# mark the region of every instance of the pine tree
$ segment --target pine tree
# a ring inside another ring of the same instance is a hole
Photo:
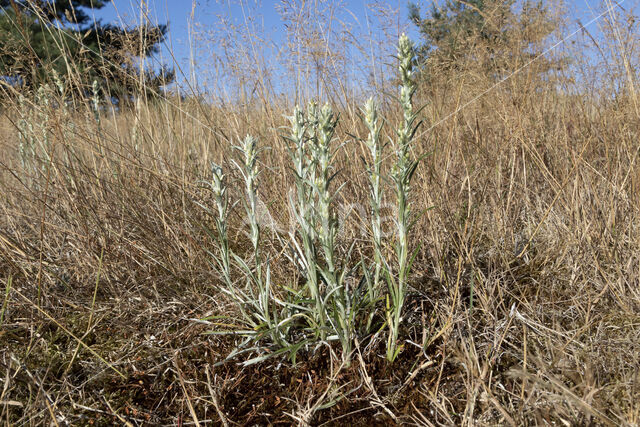
[[[512,72],[519,66],[540,55],[544,47],[544,42],[557,27],[558,23],[543,1],[533,2],[527,0],[517,5],[515,0],[446,0],[441,4],[434,2],[428,12],[423,16],[419,7],[414,3],[409,4],[409,18],[418,28],[425,42],[419,47],[419,59],[422,64],[429,64],[424,68],[423,77],[429,78],[428,74],[435,69],[447,71],[472,68],[483,71],[497,80]],[[540,72],[547,72],[551,67],[558,66],[557,62],[540,59],[536,61]]]
[[[0,76],[23,89],[33,89],[50,80],[54,71],[60,76],[65,76],[65,83],[77,93],[84,94],[90,92],[93,81],[97,81],[103,96],[121,103],[129,102],[144,91],[149,95],[161,93],[161,87],[172,82],[175,76],[173,71],[164,66],[141,70],[139,57],[145,58],[157,53],[167,30],[165,25],[149,25],[128,29],[92,21],[87,9],[101,9],[109,3],[102,0],[0,0]]]

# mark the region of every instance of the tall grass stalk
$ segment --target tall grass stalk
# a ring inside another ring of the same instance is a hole
[[[5,290],[5,294],[3,300],[2,306],[0,310],[0,326],[2,326],[4,322],[5,316],[5,314],[7,310],[9,298],[12,286],[12,281],[13,279],[11,275],[7,278]]]

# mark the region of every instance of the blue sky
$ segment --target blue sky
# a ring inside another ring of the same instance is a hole
[[[284,25],[277,8],[281,1],[277,0],[198,0],[194,3],[190,0],[146,0],[149,11],[149,18],[156,23],[169,24],[170,32],[163,48],[162,54],[164,62],[173,63],[172,53],[184,74],[189,74],[190,54],[190,28],[196,28],[196,31],[204,31],[215,26],[221,15],[239,25],[243,24],[250,10],[257,13],[256,25],[260,26],[276,41],[284,39]],[[96,18],[108,23],[121,24],[132,24],[140,21],[140,0],[112,0],[110,4],[100,10],[92,12]],[[366,6],[372,0],[342,0],[344,8],[339,18],[350,22],[357,29],[365,29],[368,10]],[[407,0],[397,0],[384,3],[390,7],[397,8],[402,21],[401,25],[408,34],[417,36],[417,30],[407,22]],[[196,54],[196,60],[205,60]],[[194,12],[192,19],[192,8]]]
[[[177,77],[179,82],[188,79],[190,67],[190,27],[201,33],[215,26],[222,17],[240,26],[246,25],[245,16],[251,16],[254,20],[251,25],[259,26],[270,35],[272,42],[284,39],[285,29],[276,5],[288,2],[280,0],[199,0],[194,3],[189,0],[145,0],[149,10],[149,16],[152,21],[160,23],[169,23],[170,32],[159,60],[173,65],[174,61],[169,52],[173,52],[177,64],[185,75]],[[139,21],[141,0],[114,0],[102,10],[92,12],[97,19],[116,24],[134,24]],[[365,6],[373,0],[342,0],[344,6],[338,18],[350,22],[354,29],[354,34],[366,30],[367,18],[371,19],[370,10]],[[578,27],[575,22],[578,18],[585,25],[599,13],[600,0],[568,0],[565,4],[572,19],[569,32]],[[399,26],[412,37],[417,38],[417,30],[407,22],[407,0],[392,0],[387,2],[377,1],[399,10],[400,19]],[[625,7],[634,9],[638,0],[624,0],[619,2]],[[197,52],[194,59],[203,66],[207,59]],[[598,33],[596,21],[587,27],[593,33]],[[423,0],[419,4],[428,5],[431,1]],[[289,3],[297,3],[301,1],[288,0]],[[192,7],[195,12],[192,19]]]
[[[146,0],[149,10],[151,19],[160,23],[170,23],[171,37],[174,47],[188,58],[189,28],[191,20],[192,7],[195,11],[194,20],[206,27],[215,23],[217,16],[223,14],[240,23],[244,21],[243,6],[246,12],[249,8],[258,9],[265,27],[276,33],[283,31],[282,22],[277,10],[278,0],[196,0],[195,5],[189,0]],[[93,12],[97,19],[102,19],[106,22],[119,23],[139,20],[140,0],[112,0],[110,4],[100,10]],[[356,20],[364,21],[366,4],[372,0],[343,0],[342,2],[345,6],[345,15],[349,15]],[[385,2],[401,10],[405,20],[407,13],[407,0]]]

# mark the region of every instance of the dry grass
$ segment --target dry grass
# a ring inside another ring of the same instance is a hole
[[[249,133],[271,149],[264,153],[260,197],[274,222],[289,227],[288,191],[293,185],[285,143],[278,134],[290,106],[280,100],[220,106],[173,98],[121,112],[102,111],[100,128],[83,107],[71,113],[52,108],[44,125],[51,142],[50,165],[40,155],[32,166],[22,165],[18,149],[19,107],[11,100],[0,123],[0,275],[3,302],[0,330],[0,419],[9,425],[126,424],[133,425],[340,424],[497,425],[637,425],[640,421],[640,171],[638,164],[640,129],[635,93],[627,74],[633,61],[602,78],[597,88],[573,81],[591,59],[566,50],[575,64],[543,80],[537,73],[521,73],[501,86],[473,67],[439,77],[418,96],[428,103],[413,154],[429,153],[413,182],[415,210],[423,213],[412,234],[421,247],[412,275],[401,335],[404,348],[393,365],[384,361],[384,336],[362,338],[348,367],[325,348],[300,354],[296,366],[277,358],[246,368],[234,361],[216,366],[235,347],[235,338],[205,335],[212,327],[197,320],[209,315],[228,314],[232,306],[217,290],[220,283],[206,252],[216,245],[201,227],[212,222],[196,203],[213,204],[198,180],[208,179],[211,160],[229,167],[237,137]],[[367,174],[360,160],[366,149],[351,136],[367,137],[352,100],[338,105],[342,116],[336,135],[345,143],[337,160],[338,182],[346,184],[337,205],[368,206]],[[339,236],[344,252],[354,240],[363,257],[372,257],[365,210],[344,215]],[[298,276],[274,233],[265,232],[275,282],[290,283]],[[229,235],[238,253],[250,247],[239,204],[233,211]],[[230,174],[232,199],[242,198],[241,176]],[[381,99],[391,122],[398,114],[388,99]],[[335,97],[345,97],[346,91],[335,89]]]

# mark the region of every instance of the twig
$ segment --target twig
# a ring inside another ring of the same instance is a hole
[[[188,393],[178,364],[177,357],[177,352],[174,356],[174,364],[176,368],[176,372],[178,376],[179,381],[185,395],[186,401],[190,412],[196,426],[200,427],[200,424]]]
[[[207,381],[207,385],[214,404],[216,410],[224,427],[228,427],[229,425],[224,413],[221,409],[219,402],[217,398],[217,393],[215,393],[211,384],[210,374],[209,371],[209,366],[205,370]]]

